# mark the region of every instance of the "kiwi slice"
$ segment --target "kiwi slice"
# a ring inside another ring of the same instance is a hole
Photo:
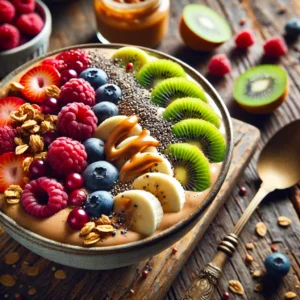
[[[128,63],[132,63],[133,65],[133,69],[131,70],[138,71],[146,64],[150,62],[150,58],[146,52],[136,47],[128,46],[116,50],[112,56],[112,59],[118,59],[119,65],[122,67],[126,68],[126,67]]]
[[[164,79],[176,77],[186,77],[186,74],[183,68],[178,64],[170,60],[164,59],[158,59],[160,60],[153,61],[142,67],[140,71],[136,74],[137,80],[140,84],[146,88],[151,88],[155,86]]]
[[[204,91],[201,86],[191,81],[184,78],[170,78],[163,81],[156,86],[153,90],[151,94],[151,101],[156,104],[162,107],[166,107],[174,100],[179,98],[190,97],[201,99],[202,101],[207,102],[207,99],[205,95]]]
[[[219,162],[223,161],[225,156],[226,150],[226,145],[225,140],[223,136],[217,128],[212,124],[206,121],[198,119],[186,119],[179,122],[173,126],[172,131],[176,137],[184,139],[184,141],[188,143],[196,146],[201,149],[210,162]]]
[[[163,118],[168,121],[180,121],[184,119],[196,118],[205,120],[213,124],[218,128],[220,127],[220,120],[217,114],[211,106],[196,98],[181,98],[174,101],[170,104],[166,108],[163,113]]]
[[[193,48],[197,50],[202,50],[207,51],[211,50],[215,47],[230,39],[232,34],[231,29],[228,22],[221,16],[216,12],[210,8],[204,5],[194,4],[190,4],[185,6],[182,15],[182,19],[181,34],[184,40],[187,40],[188,44]],[[194,38],[194,41],[191,39]]]
[[[288,76],[285,70],[276,65],[261,65],[249,69],[237,78],[234,85],[233,94],[235,99],[241,107],[250,112],[257,113],[269,113],[276,109],[286,98],[288,90]]]
[[[185,190],[192,191],[202,191],[210,187],[210,170],[209,163],[207,159],[199,149],[195,146],[185,143],[177,143],[168,145],[167,152],[173,164],[174,168],[174,175],[177,180],[181,183]]]

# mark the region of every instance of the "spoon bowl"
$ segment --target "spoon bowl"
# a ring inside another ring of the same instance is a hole
[[[259,175],[265,186],[272,187],[275,189],[286,189],[296,184],[300,179],[300,120],[297,120],[284,127],[273,136],[261,152],[257,165],[257,170]]]

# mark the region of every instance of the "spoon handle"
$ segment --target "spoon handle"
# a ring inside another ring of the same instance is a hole
[[[222,274],[225,265],[227,261],[233,254],[238,244],[238,236],[257,207],[267,194],[268,195],[275,188],[266,187],[263,183],[260,188],[241,217],[231,233],[225,237],[218,247],[218,251],[210,263],[209,263],[201,270],[199,275],[193,281],[190,287],[185,295],[180,299],[185,300],[207,300],[212,299],[213,294],[215,289]]]

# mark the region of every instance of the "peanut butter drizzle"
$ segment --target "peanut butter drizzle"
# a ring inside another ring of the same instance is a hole
[[[105,150],[106,156],[108,161],[115,161],[125,157],[130,161],[121,170],[120,178],[122,182],[126,182],[126,177],[146,170],[157,162],[161,162],[161,159],[156,156],[158,155],[151,154],[140,157],[136,156],[136,154],[140,153],[146,148],[150,146],[158,147],[159,143],[157,140],[150,136],[150,132],[147,130],[143,130],[136,138],[131,141],[125,146],[119,149],[116,148],[119,143],[127,137],[131,130],[135,127],[138,122],[138,116],[133,115],[120,122],[116,127],[107,141],[105,145]]]

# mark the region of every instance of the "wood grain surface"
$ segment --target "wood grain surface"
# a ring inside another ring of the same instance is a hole
[[[278,60],[268,59],[263,56],[262,45],[267,38],[277,35],[282,35],[285,22],[291,17],[300,16],[300,0],[294,0],[192,0],[171,0],[171,13],[169,34],[157,48],[181,59],[206,75],[222,96],[228,107],[232,116],[257,126],[261,131],[262,136],[257,148],[257,152],[248,167],[244,169],[244,174],[226,203],[177,277],[166,295],[166,299],[177,299],[183,294],[198,270],[206,264],[212,257],[218,244],[224,236],[234,225],[256,192],[259,184],[259,179],[255,170],[258,153],[270,137],[279,129],[293,120],[300,118],[300,40],[287,40],[289,47],[288,55]],[[300,300],[300,226],[299,222],[300,206],[300,184],[287,192],[275,192],[266,199],[251,219],[241,236],[241,242],[235,255],[227,266],[219,287],[214,297],[215,300],[220,299],[224,291],[228,290],[228,280],[233,279],[240,280],[245,289],[245,295],[237,296],[231,293],[231,299],[241,299],[256,300],[266,299],[275,300],[284,299],[285,292],[290,291],[295,292]],[[190,50],[183,45],[178,32],[178,22],[183,7],[189,3],[199,3],[208,5],[217,11],[228,20],[235,34],[243,28],[251,29],[254,33],[256,44],[248,51],[241,51],[234,49],[233,39],[219,48],[213,53],[201,53]],[[290,80],[290,92],[286,102],[274,113],[266,116],[256,116],[250,115],[240,109],[232,98],[232,90],[234,79],[240,74],[250,67],[262,63],[275,63],[281,65],[287,70]],[[95,34],[95,23],[92,5],[92,0],[78,0],[65,5],[50,5],[53,18],[53,32],[50,45],[51,50],[65,46],[96,41]],[[252,252],[254,259],[252,269],[263,269],[263,261],[267,254],[271,253],[270,245],[276,245],[279,251],[286,253],[292,261],[292,268],[287,277],[281,282],[273,282],[263,281],[264,291],[259,293],[254,291],[255,284],[259,281],[253,279],[248,266],[245,263],[245,244],[250,241],[255,244],[255,248]],[[73,285],[77,299],[88,299],[89,293],[100,288],[97,284],[98,272],[91,272],[91,277],[84,276],[83,271],[78,271],[72,281],[68,279],[62,284],[49,280],[54,276],[45,271],[45,286],[50,284],[49,290],[51,294],[59,288],[63,294],[68,290],[67,285]],[[207,74],[207,62],[214,53],[226,53],[230,58],[232,65],[232,72],[223,79],[218,79]],[[118,286],[111,287],[111,276],[130,281],[133,278],[126,278],[126,272],[118,270],[112,274],[103,275],[105,279],[104,288],[118,290]],[[258,238],[254,233],[255,224],[259,221],[263,221],[268,227],[268,235],[264,238]],[[285,229],[278,226],[276,220],[279,215],[285,215],[294,221],[291,226]],[[239,189],[243,185],[247,188],[247,194],[243,197],[239,196]],[[105,299],[105,294],[98,294],[96,299]],[[50,262],[44,262],[40,266],[46,269]],[[246,19],[246,24],[242,26],[238,23],[242,19]],[[29,261],[34,264],[37,256]],[[166,286],[165,291],[168,287],[165,281],[160,283]],[[23,250],[24,255],[25,259],[29,255]],[[12,244],[11,248],[5,250],[12,250],[16,246]],[[36,280],[32,277],[32,284]],[[85,291],[79,293],[81,289]]]

